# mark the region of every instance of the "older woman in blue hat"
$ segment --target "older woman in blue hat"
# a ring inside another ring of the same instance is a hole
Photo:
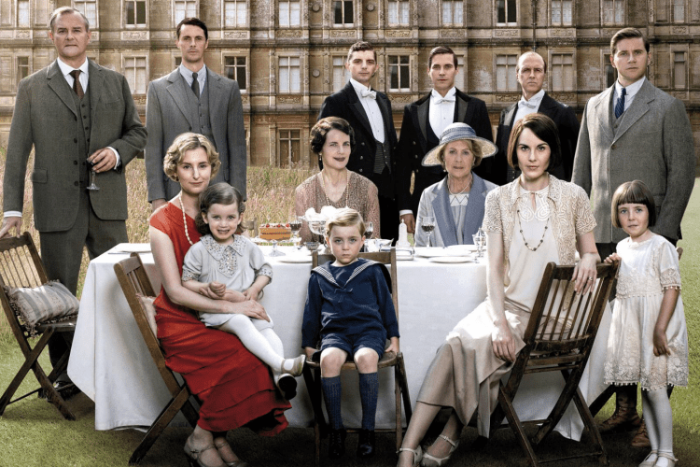
[[[484,214],[486,194],[497,186],[473,173],[472,169],[478,166],[484,158],[493,156],[497,150],[496,146],[488,140],[478,137],[473,129],[465,123],[454,123],[445,128],[440,139],[440,144],[426,155],[422,162],[423,166],[442,165],[448,175],[441,181],[430,186],[423,191],[420,199],[417,216],[417,225],[420,226],[427,217],[435,219],[435,228],[432,234],[417,228],[414,238],[416,246],[426,246],[429,240],[432,246],[447,246],[473,243],[472,236],[481,226]]]

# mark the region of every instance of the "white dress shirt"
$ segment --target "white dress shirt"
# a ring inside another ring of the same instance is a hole
[[[513,125],[518,121],[523,118],[527,115],[537,112],[543,98],[546,92],[542,89],[528,100],[524,96],[523,95],[518,103],[518,109],[516,113],[515,117],[513,121]]]
[[[184,66],[185,65],[180,64],[179,71],[182,76],[190,88],[192,87],[193,79],[193,72]],[[199,81],[200,97],[206,83],[206,65],[203,65],[201,69],[197,72],[198,74],[197,80]]]
[[[438,139],[441,137],[442,133],[446,127],[453,123],[454,117],[456,94],[456,88],[452,87],[446,94],[444,97],[433,89],[430,96],[429,115],[429,122],[432,129]]]
[[[362,96],[362,91],[368,92],[372,90],[351,78],[350,81],[366,113],[370,123],[375,140],[381,143],[385,143],[385,134],[383,117],[375,98]]]
[[[623,112],[627,110],[633,102],[634,98],[641,88],[645,80],[645,77],[643,77],[637,81],[626,87],[622,86],[617,80],[614,86],[613,104],[613,108],[614,108],[621,94],[623,88],[626,88],[625,103]]]

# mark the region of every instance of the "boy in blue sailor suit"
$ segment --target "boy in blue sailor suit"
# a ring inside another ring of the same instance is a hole
[[[375,446],[374,426],[378,394],[378,385],[377,365],[384,352],[399,352],[399,338],[398,323],[390,292],[382,270],[384,266],[376,262],[357,258],[364,241],[365,226],[359,212],[349,208],[343,208],[326,225],[326,235],[336,261],[327,263],[312,270],[308,288],[302,327],[302,344],[309,358],[313,358],[320,335],[321,345],[321,378],[322,388],[331,427],[329,451],[329,457],[338,458],[344,454],[345,431],[341,417],[341,389],[340,370],[348,355],[352,355],[359,372],[361,404],[363,413],[357,455],[361,457],[368,457],[374,454]],[[387,337],[391,342],[388,348],[384,349]]]

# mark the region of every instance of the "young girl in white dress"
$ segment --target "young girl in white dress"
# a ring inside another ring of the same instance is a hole
[[[605,262],[621,261],[617,289],[605,363],[605,383],[621,385],[639,383],[642,389],[643,413],[652,450],[639,467],[673,467],[677,461],[673,454],[672,413],[667,390],[668,385],[687,386],[688,372],[688,341],[683,305],[680,295],[681,278],[677,251],[665,238],[650,231],[656,220],[656,208],[652,194],[643,182],[636,180],[621,185],[614,194],[611,209],[612,222],[615,227],[623,229],[630,237],[623,240],[617,245],[617,252],[607,258]]]
[[[218,183],[207,188],[200,196],[200,209],[195,219],[198,231],[202,234],[200,241],[191,247],[184,258],[182,277],[184,287],[213,299],[226,300],[233,302],[258,299],[264,287],[272,280],[272,269],[258,246],[245,237],[235,234],[245,208],[242,196],[238,190],[226,183]],[[274,331],[272,320],[268,321],[250,318],[246,315],[199,312],[199,319],[207,325],[237,335],[246,348],[271,368],[277,385],[287,400],[296,395],[296,381],[293,377],[301,375],[305,360],[305,354],[293,359],[284,359],[283,344]]]

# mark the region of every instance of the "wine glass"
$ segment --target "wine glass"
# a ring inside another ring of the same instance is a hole
[[[89,179],[90,183],[87,187],[86,189],[92,191],[98,191],[101,189],[95,184],[96,178],[96,173],[93,169],[89,169]],[[91,166],[95,166],[93,162],[88,161],[88,162]]]
[[[272,246],[272,250],[269,254],[268,256],[274,256],[272,257],[279,256],[284,256],[287,254],[277,249],[279,248],[278,247],[278,241],[276,240],[271,240]]]
[[[298,250],[301,248],[301,240],[299,236],[299,232],[302,226],[302,217],[297,216],[289,222],[289,225],[293,235],[292,241]]]
[[[477,258],[483,257],[483,250],[486,244],[486,237],[482,229],[480,227],[476,234],[472,234],[473,241],[477,248]]]
[[[367,252],[369,252],[369,243],[374,231],[374,227],[372,222],[366,222],[365,225],[365,240],[364,245],[366,253]]]
[[[428,233],[427,247],[429,248],[431,247],[430,236],[431,238],[431,233],[435,228],[435,221],[434,217],[428,216],[424,216],[421,221],[421,227],[424,232]]]
[[[319,243],[325,247],[325,235],[324,237],[326,220],[324,219],[315,219],[308,221],[310,231],[315,235],[319,236],[320,240]]]

